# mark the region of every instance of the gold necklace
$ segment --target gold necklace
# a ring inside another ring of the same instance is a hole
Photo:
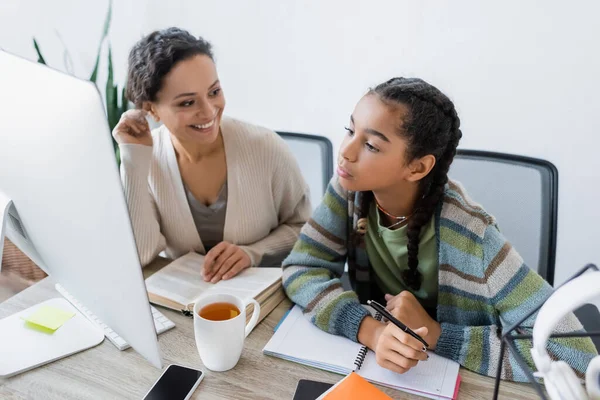
[[[407,221],[414,213],[407,216],[396,216],[390,213],[381,206],[378,202],[376,198],[375,199],[375,200],[377,208],[387,216],[391,218],[398,220],[391,225],[384,228],[389,229],[390,229]]]

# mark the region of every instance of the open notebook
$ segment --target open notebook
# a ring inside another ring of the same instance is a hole
[[[429,352],[430,358],[426,361],[421,362],[405,374],[398,374],[383,368],[377,364],[374,353],[365,347],[346,338],[329,334],[314,326],[303,314],[301,308],[295,305],[262,351],[266,354],[310,366],[345,375],[353,371],[369,381],[385,386],[435,399],[454,399],[456,394],[460,380],[458,376],[459,365],[455,362]]]
[[[187,315],[191,315],[196,300],[203,295],[214,293],[226,293],[238,296],[244,300],[254,298],[261,306],[259,322],[275,308],[285,297],[282,287],[281,277],[282,273],[280,268],[248,268],[230,280],[222,280],[215,284],[205,282],[201,276],[201,272],[204,260],[204,256],[194,252],[190,252],[172,262],[145,280],[150,302],[157,305],[180,311]],[[247,319],[251,318],[252,313],[251,304],[247,310]]]

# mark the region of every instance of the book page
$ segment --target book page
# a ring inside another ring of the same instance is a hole
[[[201,270],[203,266],[204,256],[197,253],[191,252],[175,260],[145,280],[147,291],[157,295],[174,301],[180,304],[184,307],[193,302],[199,293],[210,288],[211,284],[203,280],[201,276]]]
[[[273,284],[281,280],[282,272],[280,268],[250,268],[243,271],[235,277],[228,280],[222,280],[214,284],[204,281],[201,275],[204,260],[204,256],[194,252],[190,252],[174,261],[153,275],[146,279],[146,284],[148,292],[177,302],[185,306],[194,303],[198,297],[212,293],[225,293],[234,295],[246,300],[256,297]]]
[[[282,273],[281,268],[262,268],[249,268],[243,271],[235,277],[228,280],[223,280],[215,284],[208,284],[211,286],[201,294],[214,293],[226,293],[234,295],[246,300],[258,297],[264,291],[270,287],[274,282],[281,281]]]

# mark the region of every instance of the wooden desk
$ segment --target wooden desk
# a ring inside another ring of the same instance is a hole
[[[164,365],[175,363],[201,368],[207,374],[192,399],[292,399],[298,379],[309,379],[332,383],[337,382],[342,376],[263,355],[261,351],[272,335],[273,329],[290,305],[287,299],[278,307],[248,336],[240,362],[234,369],[223,373],[216,373],[203,368],[195,345],[192,319],[170,310],[160,309],[164,314],[176,324],[175,328],[158,336]],[[132,349],[120,351],[106,339],[99,346],[4,380],[0,380],[0,399],[141,399],[161,373]],[[48,299],[61,296],[55,291],[53,280],[49,277],[22,292],[0,305],[0,319]],[[493,379],[461,369],[462,383],[458,399],[491,399],[494,385]],[[503,382],[501,386],[501,399],[536,399],[535,391],[528,385]],[[421,399],[421,397],[389,389],[381,388],[394,399]],[[162,267],[165,263],[160,261],[146,268],[144,275],[149,275]]]

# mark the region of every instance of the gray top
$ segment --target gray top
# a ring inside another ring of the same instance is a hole
[[[225,182],[219,193],[216,201],[212,205],[208,206],[198,201],[188,188],[184,185],[187,199],[194,221],[198,233],[207,253],[212,248],[223,240],[223,235],[227,204],[227,182]]]

